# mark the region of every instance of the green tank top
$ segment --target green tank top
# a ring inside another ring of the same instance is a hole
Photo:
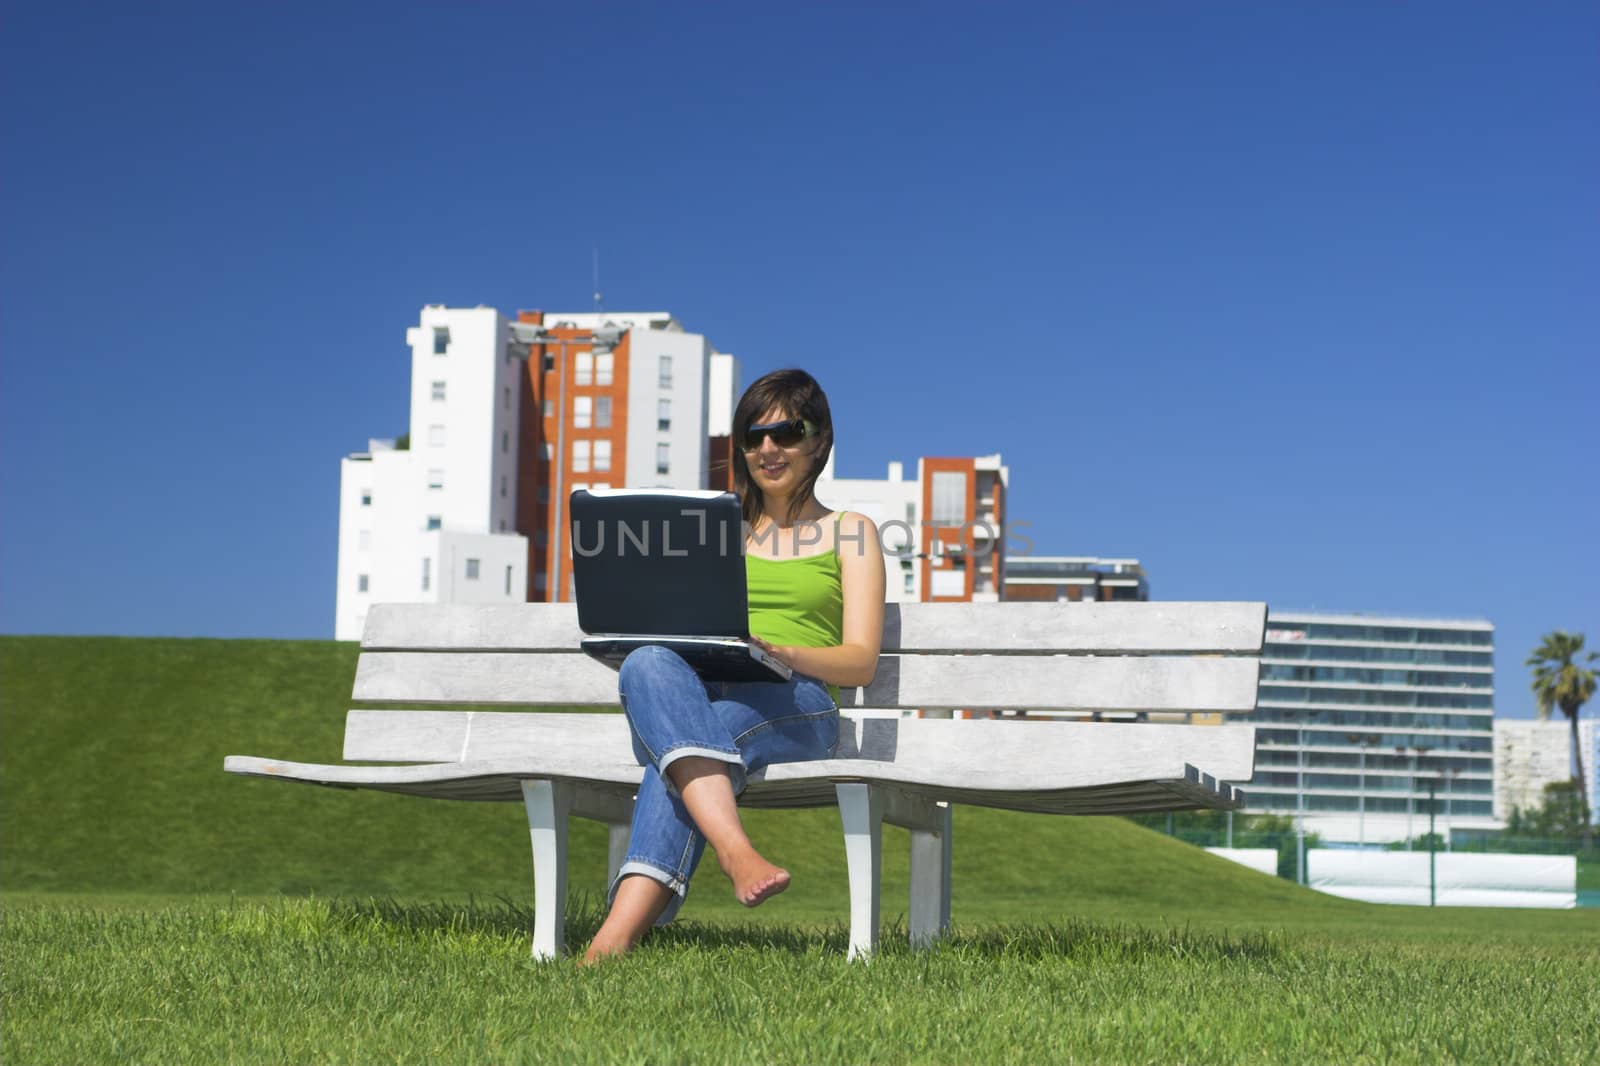
[[[833,647],[843,642],[843,603],[841,574],[836,541],[835,550],[815,555],[770,559],[753,554],[746,554],[747,582],[750,632],[773,644],[803,647]],[[838,686],[828,685],[829,692],[838,703]],[[836,514],[836,531],[841,516]]]

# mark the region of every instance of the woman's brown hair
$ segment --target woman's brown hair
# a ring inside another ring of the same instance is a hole
[[[768,373],[752,384],[739,400],[733,415],[732,463],[734,487],[740,498],[744,523],[753,528],[763,509],[763,494],[753,481],[743,447],[746,431],[768,411],[775,408],[792,418],[803,418],[816,428],[806,442],[812,461],[810,469],[790,502],[788,518],[792,523],[813,493],[814,485],[828,461],[834,438],[830,409],[826,395],[813,377],[804,370],[789,368]]]

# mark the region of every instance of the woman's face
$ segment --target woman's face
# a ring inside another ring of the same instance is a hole
[[[772,434],[763,434],[753,450],[747,448],[744,454],[753,484],[766,494],[782,497],[791,496],[809,475],[814,461],[812,451],[815,445],[815,437],[810,437],[787,447],[774,442]],[[797,417],[774,405],[755,420],[754,425],[768,425],[787,421]]]

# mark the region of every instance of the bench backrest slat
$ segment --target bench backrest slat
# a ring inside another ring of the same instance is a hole
[[[915,603],[886,605],[882,650],[886,652],[964,652],[1150,655],[1154,654],[1259,655],[1263,644],[1266,609],[1263,603],[1131,603],[1097,602],[1093,603]],[[571,651],[581,639],[575,604],[473,605],[378,604],[369,612],[362,644],[364,650],[519,651]]]
[[[1259,667],[1257,659],[1220,657],[1033,655],[1022,658],[997,655],[895,655],[882,655],[874,682],[866,689],[844,689],[840,696],[841,706],[885,708],[1016,708],[1068,710],[1248,712],[1255,707]],[[353,697],[358,702],[400,704],[474,704],[536,706],[616,706],[616,672],[579,652],[524,653],[367,651],[360,657]]]

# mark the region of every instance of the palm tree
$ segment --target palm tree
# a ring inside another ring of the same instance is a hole
[[[1576,768],[1574,776],[1585,815],[1583,819],[1583,845],[1586,851],[1593,846],[1592,826],[1587,813],[1587,793],[1579,735],[1579,715],[1582,707],[1595,693],[1597,684],[1595,671],[1580,664],[1594,662],[1600,655],[1592,651],[1580,659],[1585,640],[1585,635],[1555,631],[1545,635],[1525,664],[1534,668],[1532,689],[1536,697],[1539,720],[1547,720],[1553,707],[1558,707],[1569,720],[1573,755]]]

